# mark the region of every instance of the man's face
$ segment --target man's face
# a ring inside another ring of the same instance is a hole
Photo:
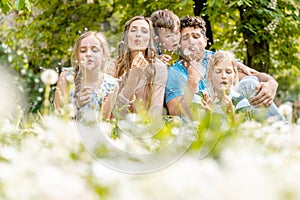
[[[188,62],[194,61],[198,62],[201,61],[204,55],[204,50],[207,44],[207,40],[205,36],[201,34],[200,28],[189,27],[185,27],[187,28],[182,29],[181,33],[180,48],[181,55],[185,60],[190,61]]]
[[[159,41],[162,49],[169,51],[177,51],[179,46],[180,38],[180,33],[178,25],[176,24],[173,31],[169,29],[164,28],[160,28],[158,29]]]

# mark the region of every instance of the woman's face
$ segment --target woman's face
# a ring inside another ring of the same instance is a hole
[[[231,86],[234,84],[235,76],[234,68],[231,61],[227,59],[222,61],[216,65],[215,66],[211,73],[211,78],[212,84],[216,93],[217,93],[217,96],[222,96],[225,94],[223,93],[229,94]]]
[[[133,21],[129,27],[128,34],[128,48],[133,51],[136,50],[147,50],[145,49],[149,46],[150,40],[150,30],[149,25],[147,22],[147,21],[140,19],[142,20],[137,20]]]
[[[84,66],[91,70],[99,67],[102,66],[102,57],[103,51],[101,47],[100,42],[95,36],[91,35],[82,40],[80,45],[79,48],[79,52],[78,59],[79,57],[80,66]]]

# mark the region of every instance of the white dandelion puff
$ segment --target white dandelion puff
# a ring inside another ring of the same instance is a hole
[[[55,84],[57,82],[58,78],[58,74],[55,70],[51,69],[47,69],[41,73],[41,80],[46,84]]]

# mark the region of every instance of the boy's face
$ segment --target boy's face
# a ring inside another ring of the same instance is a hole
[[[235,76],[234,68],[232,63],[230,60],[226,59],[217,64],[211,72],[211,78],[212,84],[216,93],[217,93],[217,96],[221,97],[225,94],[229,94],[231,86],[234,84]]]
[[[204,51],[207,44],[207,40],[206,38],[201,32],[200,28],[188,27],[181,29],[181,33],[180,48],[181,56],[186,60],[190,62],[193,61],[199,62],[203,58],[204,54]]]
[[[179,46],[180,38],[180,33],[179,26],[176,24],[173,31],[169,29],[163,28],[158,28],[159,43],[161,44],[161,48],[168,51],[177,51]]]

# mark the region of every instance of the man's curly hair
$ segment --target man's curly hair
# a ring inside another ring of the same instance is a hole
[[[201,30],[201,32],[205,37],[206,33],[206,25],[205,21],[201,18],[197,16],[186,16],[180,19],[180,30],[184,29],[184,28],[189,27],[200,28]]]

